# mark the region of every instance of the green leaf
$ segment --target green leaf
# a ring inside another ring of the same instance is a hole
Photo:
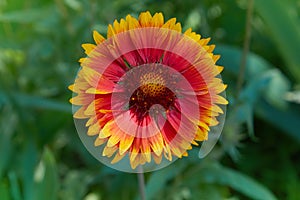
[[[248,81],[248,82],[242,91],[241,91],[239,99],[242,101],[246,102],[249,104],[254,105],[261,97],[270,83],[272,79],[272,77],[269,70],[266,71],[254,77],[253,78],[252,80]]]
[[[1,200],[11,200],[9,193],[9,188],[6,182],[4,181],[0,181],[0,190]]]
[[[21,162],[19,166],[18,164],[19,169],[21,172],[21,176],[20,176],[22,183],[23,199],[26,200],[33,200],[34,188],[34,184],[33,180],[34,170],[36,165],[37,159],[37,155],[38,151],[35,145],[32,140],[26,140],[23,149],[21,149],[22,154],[21,155]]]
[[[224,191],[220,191],[220,187],[216,186],[218,185],[210,184],[201,184],[201,185],[193,190],[192,191],[192,198],[190,199],[195,200],[203,199],[206,200],[225,200],[224,195],[222,192]],[[228,198],[227,200],[229,200]]]
[[[205,166],[200,168],[198,166],[198,171],[194,171],[190,170],[194,173],[184,178],[189,179],[195,178],[195,174],[197,174],[197,178],[199,178],[198,183],[213,184],[218,184],[228,186],[237,191],[247,196],[252,199],[265,200],[273,200],[277,198],[265,187],[250,177],[237,171],[224,167],[216,163],[210,163]]]
[[[262,58],[252,53],[250,53],[247,58],[246,73],[245,79],[249,82],[244,91],[241,92],[242,98],[247,102],[251,101],[254,106],[255,112],[259,117],[271,123],[276,127],[300,141],[300,135],[298,130],[300,118],[299,112],[295,112],[294,106],[285,106],[286,103],[284,99],[285,94],[290,86],[290,81],[279,71]],[[241,55],[241,51],[240,49],[228,46],[219,46],[216,51],[222,55],[220,63],[225,66],[227,71],[237,76],[239,65],[239,60]],[[260,96],[257,92],[259,87],[261,89]],[[262,95],[266,99],[259,98]]]
[[[11,113],[10,115],[6,116],[1,116],[0,119],[0,126],[1,130],[0,137],[0,156],[1,160],[0,165],[0,178],[2,177],[5,171],[9,164],[10,158],[11,160],[13,146],[12,139],[13,133],[15,129],[17,122],[16,116],[14,115],[12,110],[9,106],[5,106],[2,111],[4,112],[2,113]]]
[[[21,100],[23,101],[17,101],[22,105],[28,107],[38,108],[54,110],[67,112],[71,112],[71,105],[66,102],[67,103],[63,103],[53,100],[47,99],[42,97],[34,96],[23,94],[18,93],[13,96],[17,99]]]
[[[287,107],[287,103],[284,98],[286,93],[289,91],[290,87],[290,83],[289,81],[279,70],[275,69],[270,69],[252,78],[245,87],[240,96],[243,100],[249,102],[253,104],[258,100],[259,100],[261,96],[265,97],[266,100],[275,107],[279,108],[283,108],[282,109]]]
[[[262,98],[260,97],[269,93],[269,92],[268,88],[273,87],[269,85],[271,85],[273,78],[273,70],[266,70],[266,71],[250,80],[249,80],[247,84],[241,92],[239,98],[239,103],[240,104],[235,107],[235,112],[233,113],[235,118],[235,121],[242,123],[246,123],[247,125],[248,130],[249,134],[253,139],[254,137],[253,118],[253,114],[255,106],[255,104]],[[282,101],[278,100],[279,102],[283,102],[283,99],[280,100]],[[275,102],[277,101],[276,99]]]
[[[284,98],[288,90],[289,92],[290,86],[290,82],[279,70],[275,69],[269,72],[271,77],[270,82],[267,87],[265,91],[264,90],[264,95],[266,99],[269,103],[275,107],[284,109],[285,108],[287,107],[287,103]]]
[[[70,112],[71,114],[71,104],[67,103],[63,103],[53,100],[41,97],[31,95],[20,93],[13,93],[11,95],[15,102],[21,106],[33,108],[38,108],[52,110],[67,112]],[[9,101],[9,99],[5,93],[1,93],[0,91],[0,102],[5,102]]]
[[[213,176],[208,179],[215,179],[215,182],[221,184],[227,185],[238,191],[251,198],[255,199],[268,200],[273,200],[277,198],[266,188],[262,185],[246,175],[234,170],[228,168],[222,167],[216,167],[214,168],[208,169],[208,171],[212,170],[210,174],[211,175]],[[210,172],[205,172],[208,173]]]
[[[34,178],[35,183],[34,194],[34,198],[32,199],[38,200],[43,199],[47,196],[47,200],[56,200],[57,198],[59,181],[58,180],[58,174],[54,157],[51,151],[47,148],[45,148],[43,154],[42,158],[38,166],[35,171]]]
[[[0,13],[0,22],[7,22],[24,23],[30,23],[38,21],[42,18],[48,15],[48,13],[50,13],[53,8],[45,7],[46,8],[32,9],[22,10],[14,11],[6,13]]]
[[[83,199],[84,196],[88,190],[88,186],[90,179],[90,177],[88,175],[88,171],[82,170],[69,170],[68,173],[66,173],[61,185],[64,189],[61,191],[60,195],[60,199],[69,200],[79,200]]]
[[[219,63],[225,67],[224,73],[225,71],[229,72],[237,76],[239,71],[241,58],[242,54],[242,50],[239,48],[231,46],[225,45],[217,45],[215,51],[216,54],[220,54],[221,56],[220,60],[217,62]],[[255,76],[260,74],[267,70],[272,68],[271,64],[265,60],[260,56],[250,52],[247,57],[246,66],[245,76],[245,80],[248,80]]]
[[[258,83],[255,83],[259,77],[264,78],[262,75],[269,79],[268,83],[269,82],[264,91],[264,95],[272,105],[279,107],[285,107],[285,101],[283,98],[284,94],[290,89],[290,81],[285,77],[286,76],[273,66],[267,61],[261,57],[253,53],[249,53],[247,57],[245,76],[245,80],[250,82],[256,88]],[[220,61],[221,65],[225,66],[225,71],[229,72],[238,77],[238,73],[240,66],[240,61],[242,53],[242,50],[234,47],[223,45],[219,45],[216,50],[217,53],[222,55]],[[258,96],[255,92],[252,92],[252,96],[247,96],[252,100]]]
[[[82,8],[82,3],[80,1],[76,0],[64,0],[64,3],[71,8],[77,11],[80,11]]]
[[[162,190],[166,185],[168,181],[169,180],[175,177],[183,170],[185,166],[183,162],[176,162],[178,163],[174,163],[165,168],[160,170],[153,173],[152,174],[149,180],[146,185],[146,193],[147,199],[153,199],[158,192]]]
[[[296,2],[290,1],[275,0],[269,1],[255,0],[255,7],[257,11],[263,18],[270,31],[270,33],[274,40],[277,46],[279,51],[287,64],[287,68],[291,75],[296,79],[299,84],[300,80],[300,72],[299,68],[300,58],[299,54],[300,50],[300,31],[299,20],[297,15],[293,15],[291,11],[297,7]]]
[[[15,172],[14,171],[10,171],[8,175],[8,176],[10,183],[11,194],[14,200],[19,200],[23,199],[21,197],[20,185],[19,187],[17,176]]]
[[[298,111],[297,113],[297,107],[291,105],[288,109],[284,110],[277,109],[273,107],[265,101],[261,101],[256,104],[256,114],[260,117],[277,127],[281,130],[289,134],[298,141],[300,142],[300,135],[299,128],[300,116]]]
[[[249,134],[252,138],[254,138],[254,134],[253,119],[253,109],[254,105],[252,103],[244,102],[243,103],[234,107],[232,112],[230,116],[232,116],[233,119],[230,118],[230,121],[231,120],[229,124],[236,123],[243,124],[241,123],[246,123]]]

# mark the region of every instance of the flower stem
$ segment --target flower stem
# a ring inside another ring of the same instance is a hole
[[[251,22],[253,10],[253,0],[249,0],[248,3],[247,10],[246,27],[245,32],[246,30],[245,36],[243,48],[243,51],[241,61],[237,83],[237,96],[238,96],[244,82],[245,71],[246,67],[247,55],[249,51],[250,42],[251,32]]]
[[[143,170],[141,166],[138,166],[138,179],[139,189],[141,200],[146,200],[145,187],[144,175]]]

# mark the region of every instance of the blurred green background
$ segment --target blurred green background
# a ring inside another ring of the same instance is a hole
[[[137,17],[141,11],[150,10],[152,14],[159,11],[163,12],[166,20],[175,16],[182,24],[184,30],[190,27],[204,37],[212,37],[212,43],[217,45],[215,52],[222,55],[217,64],[225,66],[223,74],[224,82],[228,84],[227,96],[230,102],[227,108],[227,119],[222,136],[218,144],[206,158],[201,160],[197,157],[198,149],[193,148],[189,157],[178,160],[168,167],[158,171],[145,174],[146,182],[146,191],[148,199],[165,199],[176,200],[199,199],[264,199],[277,199],[300,200],[300,194],[300,55],[300,0],[255,0],[251,23],[250,51],[247,57],[245,80],[241,91],[237,92],[237,83],[245,34],[246,14],[248,0],[176,0],[172,1],[154,0],[85,0],[0,0],[0,200],[34,200],[47,199],[82,200],[119,199],[130,200],[139,198],[136,174],[128,174],[116,171],[101,164],[88,153],[81,142],[74,127],[70,105],[68,101],[72,94],[67,87],[74,79],[79,66],[78,59],[85,56],[80,44],[92,41],[92,31],[97,30],[106,36],[106,25],[129,14]]]

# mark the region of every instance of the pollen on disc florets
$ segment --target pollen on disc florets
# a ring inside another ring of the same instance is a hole
[[[144,94],[155,97],[156,96],[162,95],[165,92],[166,88],[165,83],[166,85],[164,78],[159,74],[154,72],[151,72],[147,73],[142,76],[141,75],[140,81],[141,87],[140,87]]]
[[[173,83],[177,81],[171,76],[167,66],[164,66],[158,63],[152,63],[142,66],[135,67],[124,77],[123,81],[124,91],[127,91],[130,96],[129,101],[129,108],[132,114],[136,119],[136,120],[141,122],[144,118],[149,116],[150,108],[155,105],[159,105],[166,111],[170,110],[173,106],[176,99],[175,88],[171,87]]]

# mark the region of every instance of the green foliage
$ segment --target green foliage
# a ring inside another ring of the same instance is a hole
[[[158,0],[108,1],[84,0],[30,0],[24,1],[18,0],[0,1],[0,198],[4,200],[67,199],[65,200],[88,199],[139,199],[136,174],[121,173],[100,164],[86,151],[79,138],[74,127],[71,112],[71,106],[68,101],[72,94],[67,88],[74,79],[79,66],[78,59],[84,55],[81,44],[92,41],[92,30],[96,30],[105,35],[107,24],[128,14],[136,16],[142,11],[149,10],[153,13],[163,11],[165,19],[176,17],[186,30],[189,26],[204,37],[210,37],[217,46],[215,52],[221,55],[218,65],[224,65],[223,80],[228,85],[227,96],[230,102],[227,111],[227,118],[220,142],[208,156],[202,160],[198,160],[198,149],[194,148],[188,158],[180,159],[173,164],[158,171],[146,174],[146,192],[148,199],[287,199],[296,200],[300,198],[299,155],[300,131],[299,133],[300,108],[296,100],[287,102],[287,94],[292,94],[296,97],[297,91],[289,92],[299,89],[300,73],[299,62],[300,42],[299,38],[300,6],[297,0],[282,1],[278,0],[268,1],[255,0],[252,22],[252,36],[246,64],[245,82],[238,95],[236,88],[245,31],[245,21],[247,4],[247,0],[205,0],[201,1],[187,0],[162,1]]]
[[[57,194],[59,186],[59,183],[58,174],[54,157],[50,150],[46,148],[43,153],[41,160],[37,167],[35,171],[34,177],[35,187],[34,185],[35,190],[34,194],[35,194],[33,199],[41,199],[47,195],[47,199],[52,200],[57,199]]]
[[[222,166],[214,161],[206,160],[201,163],[196,163],[196,162],[191,165],[180,163],[173,165],[154,173],[153,174],[148,181],[147,186],[148,199],[181,199],[177,197],[182,196],[189,199],[222,199],[227,196],[230,197],[230,192],[226,189],[231,188],[238,192],[239,192],[252,199],[260,199],[269,200],[276,199],[274,195],[269,190],[246,175],[234,170]],[[176,176],[174,183],[170,187],[170,181]]]
[[[237,191],[242,193],[252,199],[263,199],[267,200],[276,199],[272,193],[271,193],[264,187],[249,177],[234,170],[225,168],[224,167],[216,166],[213,165],[203,169],[198,173],[202,175],[203,176],[198,176],[207,183],[216,183],[222,185],[226,185],[236,190]]]
[[[300,59],[299,55],[300,47],[298,44],[300,43],[299,11],[299,5],[294,6],[296,1],[283,2],[279,0],[275,0],[271,3],[267,1],[262,1],[256,0],[255,5],[259,14],[262,16],[266,23],[266,26],[271,29],[270,34],[274,39],[274,42],[277,43],[278,49],[281,54],[285,60],[286,64],[287,70],[298,83],[300,82],[300,74],[299,65]],[[275,18],[274,13],[277,13]]]

